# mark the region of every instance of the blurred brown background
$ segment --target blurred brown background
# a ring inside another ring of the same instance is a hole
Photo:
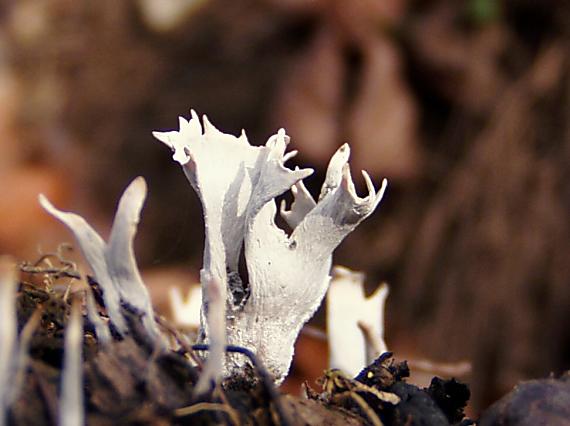
[[[237,133],[244,127],[252,143],[261,144],[280,127],[285,127],[300,155],[295,161],[318,169],[307,185],[316,192],[331,154],[343,142],[351,143],[353,176],[363,188],[358,169],[367,169],[377,182],[387,176],[391,183],[380,209],[337,250],[336,262],[368,273],[370,290],[383,279],[392,285],[387,311],[387,343],[398,353],[443,362],[472,360],[473,407],[480,410],[520,380],[570,369],[570,155],[569,2],[551,0],[445,0],[423,1],[401,0],[102,0],[95,2],[71,0],[17,0],[0,4],[0,252],[30,259],[71,236],[37,207],[36,194],[44,192],[60,207],[80,212],[102,230],[108,229],[118,195],[135,175],[145,175],[150,188],[137,243],[139,262],[151,275],[155,301],[163,307],[166,285],[185,285],[197,279],[202,247],[201,210],[194,194],[166,148],[153,139],[149,132],[177,127],[177,115],[188,115],[189,107],[206,114],[222,131]]]

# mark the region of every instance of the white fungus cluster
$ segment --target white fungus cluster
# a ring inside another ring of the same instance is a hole
[[[356,194],[348,163],[350,150],[347,144],[340,147],[330,161],[319,198],[315,200],[304,186],[303,180],[313,173],[311,169],[289,169],[284,165],[297,151],[285,152],[290,139],[282,128],[262,146],[251,146],[244,133],[237,137],[220,132],[203,116],[203,126],[193,110],[190,120],[179,118],[179,131],[153,132],[155,137],[171,148],[174,160],[180,164],[202,203],[205,225],[204,263],[201,273],[204,302],[202,306],[202,340],[212,346],[203,381],[208,382],[218,374],[239,374],[248,360],[240,356],[223,356],[223,345],[227,343],[248,348],[256,354],[279,384],[287,374],[292,360],[294,343],[302,326],[313,314],[320,304],[329,285],[333,251],[348,234],[378,206],[386,187],[386,179],[377,193],[367,173],[362,172],[369,192],[363,199]],[[295,199],[289,211],[281,204],[280,214],[292,230],[289,235],[274,223],[278,208],[274,199],[291,189]],[[224,303],[215,316],[210,308],[209,285],[217,288]],[[249,282],[243,283],[238,271],[240,252],[244,250]]]
[[[302,182],[313,173],[312,169],[289,169],[284,165],[297,151],[286,152],[290,139],[282,128],[262,146],[251,146],[244,133],[237,137],[220,132],[204,116],[202,122],[192,110],[190,120],[179,118],[179,130],[153,133],[156,138],[172,149],[174,160],[179,163],[202,204],[205,224],[204,256],[200,277],[202,292],[200,343],[209,343],[210,349],[197,389],[201,391],[223,376],[241,374],[249,360],[239,354],[225,355],[225,345],[230,344],[253,351],[278,384],[286,377],[292,360],[295,341],[301,329],[319,306],[329,286],[333,251],[352,230],[376,209],[386,189],[386,179],[378,192],[367,173],[362,172],[369,193],[363,198],[356,194],[348,163],[350,148],[346,143],[331,157],[319,197],[315,201]],[[120,200],[108,243],[79,215],[58,210],[42,195],[39,202],[47,211],[71,229],[102,291],[110,322],[118,334],[129,333],[122,309],[127,304],[141,315],[143,326],[158,348],[168,347],[156,324],[149,293],[142,280],[135,261],[133,241],[147,190],[145,180],[139,176],[128,186]],[[87,297],[87,312],[103,344],[111,339],[107,323],[103,323],[93,308],[92,299]],[[275,198],[290,190],[295,198],[289,209],[282,203],[279,213],[291,230],[288,234],[275,224],[278,211]],[[239,274],[239,263],[242,253],[247,267],[247,283]]]

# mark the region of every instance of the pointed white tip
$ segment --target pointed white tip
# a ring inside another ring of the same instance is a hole
[[[329,169],[332,167],[335,170],[342,170],[342,168],[348,161],[350,157],[350,146],[346,143],[339,147],[330,160]],[[328,175],[329,170],[327,170]]]
[[[209,121],[208,116],[204,114],[202,117],[204,132],[205,135],[211,135],[209,136],[216,135],[222,133]]]
[[[285,154],[283,158],[283,163],[285,163],[292,158],[294,158],[298,153],[298,151],[296,149]],[[298,168],[297,166],[295,170],[298,170]]]
[[[375,199],[376,191],[374,187],[373,183],[368,173],[364,170],[361,171],[361,172],[364,178],[367,187],[368,193],[368,197],[372,200],[376,201]]]
[[[189,130],[190,126],[190,123],[184,117],[180,116],[178,117],[179,123],[179,132],[184,133]]]
[[[248,143],[249,144],[246,134],[245,129],[242,129],[239,137],[238,138],[239,141],[244,143]]]
[[[279,211],[280,209],[280,214],[284,217],[285,217],[289,214],[289,210],[288,212],[286,206],[286,202],[285,200],[281,200],[280,206]]]
[[[41,205],[45,208],[45,205],[49,205],[50,203],[46,196],[42,193],[41,192],[38,196],[38,200]]]
[[[148,188],[146,181],[143,176],[137,176],[131,183],[127,189],[132,188],[138,192],[142,192],[146,195]]]
[[[171,144],[169,132],[165,132],[153,131],[152,134],[156,139],[165,144],[171,148],[173,147],[172,142]]]
[[[355,271],[343,266],[339,265],[334,265],[331,272],[333,280],[346,279],[357,282],[363,285],[365,278],[365,274],[361,272]]]
[[[50,214],[57,217],[61,212],[55,207],[43,193],[42,193],[38,195],[38,200],[43,209],[47,211]]]
[[[344,161],[348,161],[348,160],[350,156],[350,147],[348,143],[344,143],[337,151],[337,153],[341,155],[344,159]]]
[[[367,298],[367,302],[368,301],[375,299],[385,300],[389,294],[389,287],[387,283],[384,282],[380,284],[380,286]]]
[[[374,208],[376,208],[383,198],[384,195],[387,188],[388,182],[386,178],[384,178],[381,185],[380,189],[377,193],[376,196],[376,200],[374,204]]]
[[[138,222],[141,210],[144,204],[147,194],[147,184],[145,180],[141,175],[133,180],[125,190],[120,199],[117,215],[122,214],[130,221]]]
[[[314,169],[310,168],[304,168],[306,169],[301,169],[294,172],[299,179],[297,183],[302,182],[302,180],[310,176],[314,173]]]

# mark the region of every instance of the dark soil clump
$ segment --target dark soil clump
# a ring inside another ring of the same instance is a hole
[[[522,426],[541,425],[570,425],[570,371],[558,379],[552,378],[530,381],[519,384],[514,390],[494,404],[483,413],[479,422],[479,426],[504,425],[518,425]]]

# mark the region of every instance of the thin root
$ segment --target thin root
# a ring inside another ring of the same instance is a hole
[[[215,403],[201,402],[193,405],[175,410],[175,415],[180,417],[195,414],[202,411],[210,411],[215,412],[220,411],[226,414],[235,426],[239,426],[239,419],[237,423],[233,417],[235,414],[233,409],[229,408],[225,404]]]
[[[382,421],[366,401],[359,395],[353,391],[346,391],[335,396],[335,399],[339,399],[350,398],[355,401],[362,410],[366,415],[370,421],[374,426],[384,426]]]

